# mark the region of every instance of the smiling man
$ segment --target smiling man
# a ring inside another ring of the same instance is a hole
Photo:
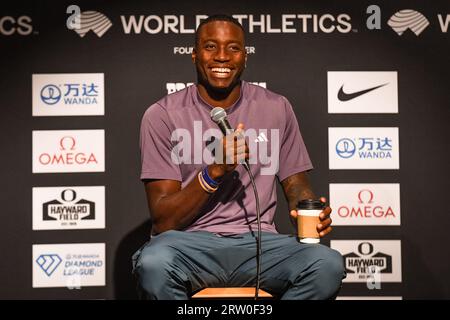
[[[225,108],[229,106],[237,100],[240,94],[240,77],[244,70],[247,57],[245,49],[244,32],[241,26],[238,26],[229,21],[224,21],[216,20],[202,25],[196,33],[195,47],[192,58],[196,66],[198,78],[198,87],[199,93],[209,104]]]
[[[203,21],[197,29],[192,60],[196,67],[198,79],[197,84],[165,97],[148,108],[142,119],[140,140],[142,166],[141,179],[145,185],[152,224],[152,238],[133,255],[134,271],[143,297],[153,299],[187,299],[194,293],[206,287],[247,286],[256,284],[256,204],[250,179],[239,160],[254,158],[243,138],[248,130],[259,130],[258,145],[270,154],[277,154],[276,173],[264,173],[268,162],[258,160],[249,163],[260,196],[262,244],[261,288],[282,299],[328,299],[336,296],[345,275],[342,256],[324,245],[299,243],[295,236],[279,234],[273,221],[277,202],[276,185],[278,179],[281,183],[291,210],[291,218],[296,219],[296,205],[300,200],[316,198],[310,186],[306,173],[312,166],[292,108],[287,99],[266,89],[252,85],[240,79],[246,66],[245,33],[238,21],[227,15],[214,15]],[[237,131],[222,137],[209,113],[215,107],[225,108],[230,123]],[[317,230],[322,238],[331,231],[330,207],[326,207],[321,214]],[[190,143],[189,136],[196,136],[200,124],[204,134],[208,136],[201,142]],[[197,156],[211,151],[215,154],[214,161],[208,162]],[[182,159],[189,161],[179,161],[177,154],[180,144],[184,144]],[[217,148],[210,150],[208,146],[214,140]],[[180,141],[180,131],[184,136]]]

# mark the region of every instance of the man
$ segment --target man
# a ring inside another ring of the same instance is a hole
[[[276,176],[280,180],[289,203],[291,218],[296,219],[296,206],[299,200],[316,198],[310,187],[306,173],[312,166],[301,136],[295,115],[288,101],[282,96],[240,80],[246,65],[246,56],[243,27],[230,16],[216,15],[205,20],[198,26],[192,59],[197,69],[198,84],[167,96],[150,107],[143,116],[141,127],[142,180],[145,184],[152,224],[152,239],[133,255],[134,273],[145,297],[152,299],[187,299],[195,292],[205,287],[254,286],[256,277],[256,204],[249,176],[241,164],[243,159],[253,159],[248,145],[251,141],[242,143],[245,131],[263,129],[267,132],[259,139],[260,145],[265,143],[271,154],[279,155],[279,171],[271,172],[263,161],[250,162],[259,195],[261,211],[262,243],[261,288],[282,299],[326,299],[335,297],[340,287],[344,272],[342,256],[324,245],[298,243],[295,236],[278,234],[273,221],[276,205]],[[205,141],[188,143],[189,137],[217,130],[217,125],[210,119],[210,112],[216,106],[226,110],[230,124],[238,130],[222,139],[216,139],[214,161],[207,164],[203,157],[199,161],[197,154],[204,155],[213,140],[206,137]],[[326,207],[321,214],[317,229],[322,237],[331,231],[330,207]]]

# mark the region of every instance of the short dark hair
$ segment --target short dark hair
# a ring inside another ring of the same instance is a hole
[[[196,32],[195,33],[195,46],[197,46],[199,39],[199,32],[203,25],[215,21],[225,21],[233,23],[241,29],[245,38],[245,31],[243,27],[239,21],[233,17],[229,15],[223,14],[217,14],[210,16],[201,22],[197,28]]]

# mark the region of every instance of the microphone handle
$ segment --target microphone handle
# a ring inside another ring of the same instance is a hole
[[[217,123],[222,132],[225,136],[229,134],[234,132],[234,130],[231,126],[226,118],[217,121]]]

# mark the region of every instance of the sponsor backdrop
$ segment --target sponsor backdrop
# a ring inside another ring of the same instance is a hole
[[[196,75],[190,57],[196,25],[208,15],[221,12],[233,15],[242,22],[247,34],[248,61],[244,79],[286,96],[292,104],[315,168],[310,174],[316,194],[327,196],[334,211],[335,230],[322,243],[342,252],[348,274],[338,299],[383,299],[450,298],[450,260],[446,246],[450,241],[446,192],[449,188],[448,143],[449,95],[448,91],[450,6],[448,1],[278,1],[274,2],[230,1],[220,3],[199,1],[35,1],[28,3],[18,1],[0,4],[1,136],[1,236],[0,298],[27,299],[136,299],[134,279],[131,275],[131,256],[149,237],[150,225],[144,190],[140,181],[139,130],[141,117],[148,106],[166,94],[175,92],[195,83]],[[294,233],[280,188],[277,223],[280,233]]]

